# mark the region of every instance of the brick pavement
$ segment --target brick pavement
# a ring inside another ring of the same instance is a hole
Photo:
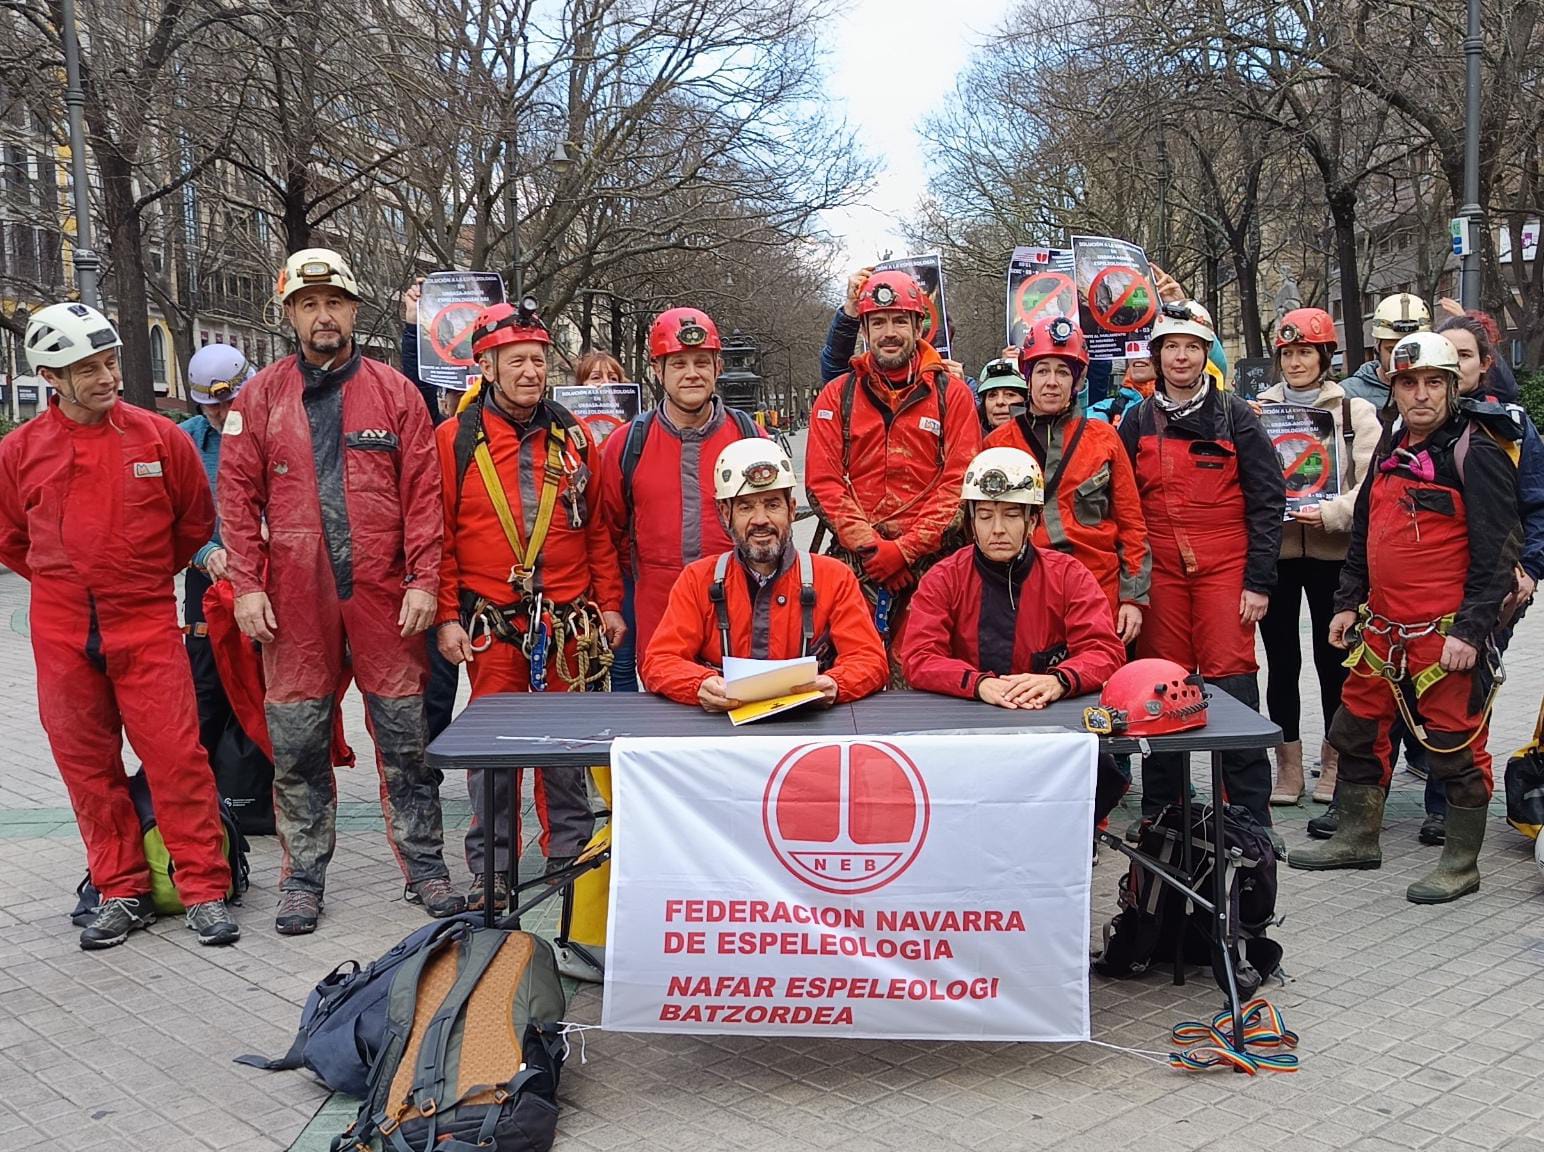
[[[1268,991],[1302,1038],[1297,1076],[1187,1076],[1105,1047],[650,1036],[592,1032],[565,1071],[560,1149],[692,1149],[1097,1148],[1140,1142],[1150,1152],[1211,1148],[1544,1150],[1539,1066],[1544,1018],[1544,923],[1537,911],[1544,885],[1522,840],[1494,818],[1483,861],[1482,892],[1445,908],[1418,908],[1403,901],[1403,887],[1427,868],[1436,850],[1418,846],[1419,784],[1401,774],[1390,806],[1382,871],[1280,875],[1288,983]],[[84,954],[65,915],[84,857],[36,720],[29,649],[16,629],[26,584],[0,571],[0,1016],[0,1139],[6,1147],[268,1150],[323,1147],[348,1114],[340,1101],[302,1136],[327,1094],[302,1074],[264,1074],[229,1063],[241,1051],[282,1052],[310,986],[343,958],[371,958],[423,920],[404,903],[376,808],[373,771],[342,774],[343,815],[322,933],[290,941],[271,933],[278,851],[270,838],[254,843],[254,887],[241,914],[248,935],[233,950],[200,949],[179,922],[163,922],[122,949]],[[1093,981],[1093,1034],[1105,1043],[1161,1052],[1171,1024],[1215,1011],[1220,997],[1200,974],[1182,989],[1156,974],[1136,982]],[[1528,731],[1544,682],[1544,612],[1519,631],[1491,745],[1501,761]],[[1118,866],[1107,857],[1096,873],[1096,932],[1111,913]],[[599,1020],[599,991],[585,986],[573,998],[572,1020]],[[1299,841],[1313,806],[1284,812],[1287,843]],[[363,763],[370,759],[356,696],[347,717]],[[446,785],[452,824],[464,826],[465,801],[455,780]],[[1323,730],[1308,691],[1305,733]],[[452,868],[462,878],[458,833],[451,835]]]

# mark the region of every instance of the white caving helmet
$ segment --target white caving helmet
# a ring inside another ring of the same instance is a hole
[[[191,358],[188,370],[189,391],[191,399],[201,405],[211,405],[233,400],[244,385],[255,373],[244,354],[235,347],[224,344],[210,344],[199,349]]]
[[[1402,337],[1394,347],[1391,357],[1390,375],[1392,379],[1405,372],[1426,368],[1440,370],[1449,374],[1452,381],[1456,384],[1459,373],[1459,359],[1457,349],[1445,336],[1430,332],[1419,332]]]
[[[318,285],[330,285],[338,288],[357,300],[360,296],[357,280],[344,258],[333,250],[322,248],[307,248],[296,252],[288,257],[279,275],[275,291],[278,302],[281,306],[303,288]]]
[[[1377,303],[1372,319],[1371,334],[1374,340],[1399,340],[1414,333],[1430,331],[1431,326],[1431,313],[1426,303],[1412,293],[1402,292],[1385,297]]]
[[[1148,342],[1148,358],[1156,358],[1161,340],[1171,335],[1188,334],[1201,340],[1209,354],[1216,339],[1212,318],[1207,310],[1198,302],[1191,300],[1176,302],[1165,302],[1161,306]]]
[[[737,496],[779,490],[791,490],[796,487],[792,461],[773,441],[757,437],[732,442],[720,453],[714,465],[715,499],[722,501],[732,500]]]
[[[24,341],[27,358],[34,372],[43,368],[59,370],[108,349],[121,347],[121,340],[115,326],[98,310],[82,303],[61,303],[44,307],[30,317]]]
[[[1044,481],[1041,469],[1032,455],[1020,449],[1011,447],[993,447],[978,453],[966,468],[962,492],[962,501],[995,501],[1040,506],[1044,505]]]

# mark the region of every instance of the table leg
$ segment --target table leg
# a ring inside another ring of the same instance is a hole
[[[485,849],[483,880],[484,926],[489,929],[495,927],[495,878],[497,869],[496,854],[496,800],[495,773],[501,769],[488,768],[483,770],[483,813],[488,825],[482,829]]]
[[[1187,753],[1181,760],[1182,770],[1179,774],[1182,848],[1181,865],[1185,883],[1193,888],[1196,881],[1190,833],[1193,816],[1191,793],[1190,758]],[[1177,986],[1186,984],[1185,961],[1185,947],[1189,918],[1192,908],[1187,898],[1185,905],[1185,920],[1177,934],[1175,953],[1173,960],[1172,983]]]
[[[1214,857],[1212,901],[1216,939],[1228,985],[1227,995],[1232,1014],[1232,1046],[1235,1051],[1244,1051],[1242,1009],[1239,996],[1234,963],[1229,949],[1230,927],[1230,909],[1228,889],[1228,874],[1223,809],[1224,786],[1222,753],[1213,751],[1211,755],[1214,823],[1212,850]]]

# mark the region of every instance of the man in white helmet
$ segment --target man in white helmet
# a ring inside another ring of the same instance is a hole
[[[231,705],[219,677],[205,619],[203,598],[215,582],[227,576],[228,553],[220,542],[217,523],[215,533],[194,555],[184,581],[184,622],[188,630],[186,644],[197,696],[201,742],[212,761],[220,738],[232,716]],[[203,346],[191,357],[187,375],[190,395],[200,411],[179,425],[197,447],[212,490],[216,492],[222,432],[237,395],[255,372],[242,351],[230,345],[217,343]]]
[[[833,559],[797,550],[793,544],[794,474],[791,462],[772,440],[744,439],[725,446],[714,464],[714,483],[718,514],[735,547],[732,551],[692,562],[675,581],[664,617],[643,656],[642,671],[650,690],[683,704],[699,704],[708,711],[729,711],[740,704],[727,695],[721,669],[725,656],[780,660],[815,655],[821,669],[814,683],[830,704],[860,699],[881,690],[889,675],[888,658],[853,570]]]
[[[442,546],[441,494],[432,426],[415,386],[392,368],[362,356],[353,336],[360,290],[343,257],[328,249],[306,249],[287,258],[275,294],[298,341],[298,352],[264,368],[246,385],[224,424],[218,498],[237,623],[243,633],[263,644],[266,715],[274,752],[276,822],[283,855],[276,931],[289,936],[316,930],[335,839],[332,715],[345,660],[364,697],[376,751],[389,836],[407,882],[405,896],[439,918],[464,910],[464,900],[452,889],[445,864],[438,776],[424,761],[426,650],[420,634],[433,622]]]
[[[230,945],[240,934],[224,903],[231,886],[215,783],[201,746],[189,664],[181,645],[172,580],[214,531],[214,508],[196,449],[168,419],[120,402],[119,335],[96,309],[73,302],[44,307],[31,318],[24,342],[29,363],[53,391],[47,410],[0,441],[0,561],[32,583],[30,622],[41,720],[76,814],[93,881],[103,901],[79,938],[82,949],[112,948],[157,918],[140,827],[120,752],[125,734],[141,759],[188,923],[204,945]]]
[[[966,529],[974,542],[944,558],[921,578],[914,598],[912,622],[901,644],[902,669],[913,688],[1014,709],[1037,710],[1065,696],[1095,693],[1125,661],[1125,648],[1117,634],[1107,598],[1097,578],[1074,557],[1032,542],[1046,497],[1042,472],[1033,455],[1016,447],[996,445],[977,454],[967,467],[962,490]],[[1129,783],[1110,755],[1100,755],[1095,820],[1103,820],[1124,795]]]
[[[1431,331],[1431,311],[1423,300],[1407,291],[1381,298],[1374,311],[1370,331],[1377,349],[1377,357],[1360,365],[1354,373],[1342,382],[1342,387],[1348,397],[1365,399],[1381,411],[1390,405],[1390,359],[1394,346],[1408,334]]]
[[[1332,644],[1349,651],[1349,674],[1327,738],[1339,752],[1338,829],[1328,841],[1292,851],[1290,866],[1310,870],[1379,868],[1381,862],[1380,833],[1392,767],[1391,728],[1401,719],[1427,750],[1432,773],[1444,782],[1449,803],[1442,856],[1436,868],[1406,890],[1413,903],[1444,903],[1479,888],[1478,862],[1493,785],[1485,746],[1497,659],[1494,643],[1502,603],[1511,591],[1522,539],[1512,463],[1497,442],[1466,420],[1458,408],[1459,356],[1451,341],[1436,333],[1417,333],[1400,340],[1391,353],[1392,391],[1399,417],[1357,497],[1350,548],[1341,576],[1329,637]]]

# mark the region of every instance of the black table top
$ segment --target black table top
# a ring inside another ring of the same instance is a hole
[[[644,693],[561,693],[488,695],[472,702],[428,748],[428,762],[443,770],[589,765],[608,761],[610,741],[619,737],[719,737],[740,734],[805,737],[908,734],[943,731],[1053,728],[1082,731],[1082,708],[1098,702],[1094,695],[1056,702],[1041,711],[1006,710],[978,702],[918,692],[888,692],[850,704],[841,704],[824,711],[800,709],[735,729],[727,717]],[[1255,711],[1214,688],[1205,728],[1147,739],[1149,752],[1207,752],[1270,747],[1280,741],[1280,729]],[[1117,754],[1141,751],[1138,740],[1113,736],[1102,741],[1103,748]]]

